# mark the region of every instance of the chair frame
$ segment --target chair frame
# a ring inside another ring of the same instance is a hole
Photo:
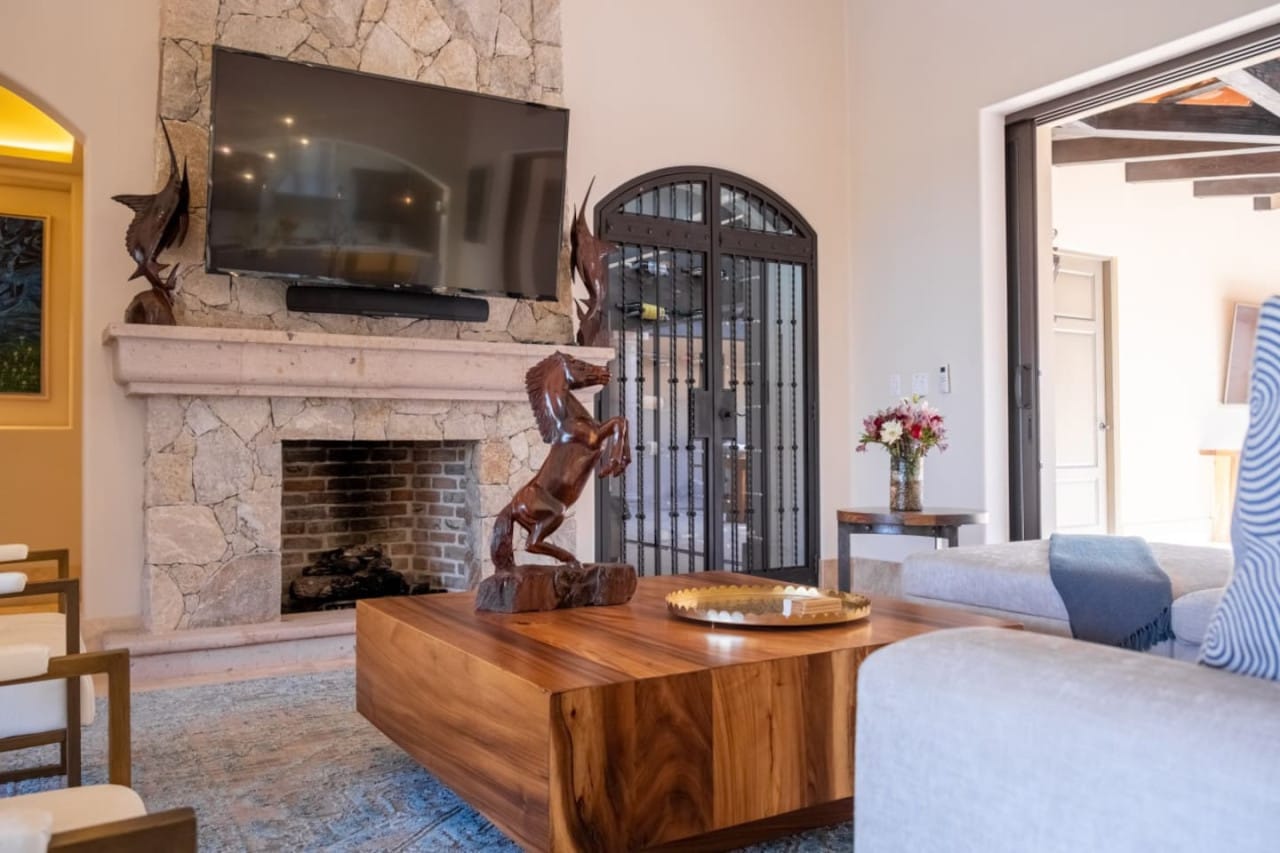
[[[135,853],[140,850],[151,850],[163,853],[197,853],[197,829],[195,811],[188,806],[157,813],[53,834],[47,850],[51,853]]]
[[[66,679],[66,727],[58,729],[0,739],[0,752],[57,744],[60,752],[59,763],[0,773],[0,783],[66,774],[68,787],[82,785],[82,758],[81,675],[103,673],[108,674],[110,730],[109,752],[113,782],[117,770],[117,760],[122,760],[125,779],[129,774],[129,685],[127,652],[124,657],[123,676],[119,672],[119,661],[102,657],[101,653],[80,653],[80,581],[70,577],[68,549],[31,551],[26,559],[0,564],[7,568],[23,564],[57,562],[57,579],[49,581],[29,582],[21,592],[0,594],[1,601],[51,594],[58,595],[58,612],[65,616],[65,655],[51,659],[47,673],[33,678],[0,682],[0,687],[45,680]],[[123,710],[123,749],[122,757],[116,755],[115,741],[121,737],[117,729],[118,706]],[[123,683],[123,695],[116,689]]]

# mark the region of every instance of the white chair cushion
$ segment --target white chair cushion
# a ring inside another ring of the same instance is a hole
[[[10,645],[0,645],[0,681],[13,680],[37,676],[48,671],[49,650],[47,646],[36,643],[17,643]]]
[[[29,553],[28,546],[21,544],[2,544],[0,547],[0,563],[7,562],[25,560]]]
[[[0,853],[46,853],[52,830],[52,815],[47,811],[31,808],[15,808],[10,810],[0,810]]]
[[[11,810],[42,810],[52,815],[52,832],[57,833],[146,815],[144,803],[136,792],[125,786],[104,784],[51,790],[0,799],[0,816]]]
[[[25,573],[21,572],[0,572],[0,594],[8,594],[22,592],[25,588],[28,579]]]
[[[0,707],[5,710],[0,716],[0,738],[55,730],[66,726],[65,683],[56,680],[0,688]],[[45,646],[51,658],[62,655],[65,645],[65,617],[60,613],[0,614],[0,645],[33,644]],[[92,723],[94,716],[94,692],[92,678],[84,675],[81,679],[81,718],[84,725]]]

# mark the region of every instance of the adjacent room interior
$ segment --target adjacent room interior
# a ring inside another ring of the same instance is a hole
[[[0,851],[518,850],[981,851],[1271,850],[1280,828],[1275,802],[1280,736],[1280,258],[1280,5],[1251,0],[1141,8],[1108,4],[703,0],[0,0]]]

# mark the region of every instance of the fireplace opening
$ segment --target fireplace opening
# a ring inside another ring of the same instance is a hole
[[[283,441],[282,526],[281,530],[282,614],[353,606],[357,599],[390,595],[422,594],[466,587],[476,560],[473,532],[478,489],[473,472],[474,443],[455,441],[303,441]]]

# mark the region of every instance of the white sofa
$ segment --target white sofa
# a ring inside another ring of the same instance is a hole
[[[901,579],[903,598],[924,603],[962,608],[1018,621],[1031,631],[1066,636],[1071,635],[1067,612],[1049,574],[1048,540],[1029,541],[926,551],[910,555],[903,561]],[[1194,661],[1210,616],[1232,572],[1232,554],[1228,549],[1159,543],[1150,543],[1154,557],[1171,579],[1174,602],[1172,612],[1175,641],[1159,645],[1153,652]]]
[[[860,670],[856,715],[855,848],[858,853],[1026,853],[1062,853],[1158,850],[1162,853],[1270,853],[1280,848],[1280,684],[1094,644],[1012,630],[964,629],[935,633],[890,645],[870,656]]]

